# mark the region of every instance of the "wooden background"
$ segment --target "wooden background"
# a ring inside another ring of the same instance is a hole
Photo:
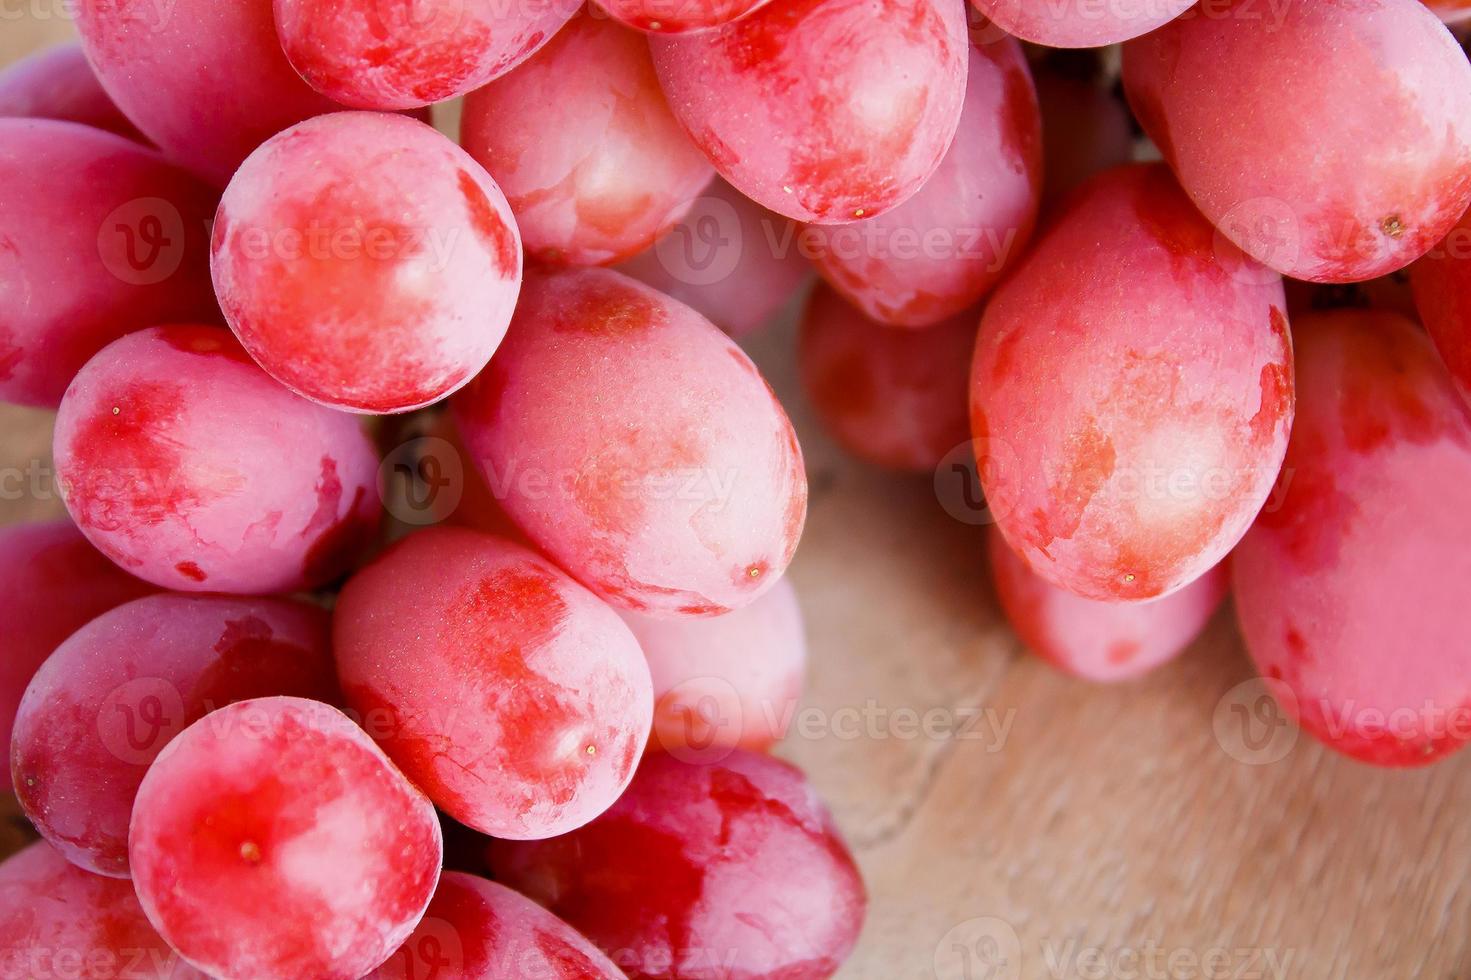
[[[808,699],[783,753],[805,767],[832,805],[864,868],[872,897],[864,939],[842,976],[878,980],[946,980],[1222,978],[1471,978],[1471,752],[1423,772],[1378,771],[1331,755],[1281,721],[1254,682],[1227,611],[1180,661],[1141,682],[1107,689],[1069,680],[1025,655],[1000,618],[987,578],[979,528],[949,516],[936,497],[957,502],[959,487],[883,475],[842,459],[815,428],[793,382],[790,325],[756,341],[754,350],[798,422],[814,488],[807,535],[792,573],[805,604],[813,655]],[[71,33],[60,0],[0,0],[0,65]],[[47,463],[49,414],[0,407],[0,468]],[[0,501],[0,524],[59,514],[59,503],[30,495]],[[10,819],[0,849],[23,840],[20,818]]]

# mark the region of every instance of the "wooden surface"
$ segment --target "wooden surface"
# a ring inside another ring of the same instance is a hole
[[[1471,818],[1471,753],[1421,772],[1382,772],[1335,757],[1282,723],[1252,680],[1227,611],[1182,659],[1138,684],[1102,689],[1066,679],[1025,655],[1000,618],[987,578],[979,528],[948,515],[931,480],[892,478],[842,459],[816,429],[793,386],[788,325],[751,345],[799,424],[814,490],[807,534],[792,573],[805,605],[813,653],[809,695],[782,753],[804,766],[832,805],[864,867],[872,897],[868,928],[843,977],[882,980],[1245,978],[1471,978]],[[48,415],[0,407],[0,476],[47,466]],[[63,20],[15,21],[15,3],[0,21],[0,63],[68,32]],[[0,523],[58,514],[58,503],[0,485]],[[944,483],[939,495],[957,510],[959,487]],[[0,820],[0,848],[19,838]]]

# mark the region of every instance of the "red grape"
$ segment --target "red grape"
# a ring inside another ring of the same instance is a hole
[[[423,920],[401,949],[367,980],[517,980],[624,980],[624,974],[586,938],[530,900],[506,887],[472,875],[452,871],[444,873]]]
[[[1471,16],[1471,0],[1424,0],[1426,6],[1446,24],[1459,24]]]
[[[920,327],[932,325],[971,308],[997,283],[1006,267],[1022,253],[1032,233],[1042,183],[1041,124],[1035,91],[1019,44],[1007,36],[993,43],[971,45],[966,95],[959,130],[939,169],[915,196],[882,216],[835,227],[811,226],[805,232],[819,271],[837,290],[875,320],[897,326]]]
[[[152,583],[183,591],[269,593],[319,586],[340,575],[377,522],[376,455],[355,419],[299,399],[272,381],[253,363],[226,330],[211,327],[177,326],[146,329],[122,338],[103,350],[78,374],[59,409],[54,446],[58,479],[71,515],[92,543],[125,569]]]
[[[1228,588],[1228,574],[1224,563],[1216,566],[1179,591],[1160,599],[1143,602],[1106,602],[1083,598],[1052,585],[1031,571],[993,528],[989,536],[991,567],[998,598],[1009,621],[1028,648],[1058,668],[1085,679],[1104,682],[1130,680],[1176,657],[1199,635],[1223,601]]]
[[[274,0],[275,19],[281,41],[291,63],[312,86],[343,105],[366,109],[405,109],[454,99],[512,70],[541,48],[580,10],[580,0],[461,0],[429,3],[384,3],[379,0]]]
[[[1045,176],[1042,199],[1047,207],[1055,205],[1097,173],[1128,162],[1132,159],[1134,139],[1127,110],[1120,100],[1091,81],[1072,77],[1044,67],[1034,75],[1043,124],[1043,150]]]
[[[423,123],[387,113],[339,113],[310,120],[271,139],[245,162],[223,195],[214,232],[212,269],[222,308],[242,344],[273,377],[303,396],[337,408],[368,413],[402,412],[439,400],[469,381],[496,351],[515,305],[521,277],[521,245],[510,209],[493,180],[459,147]]]
[[[5,597],[4,629],[5,649],[0,658],[0,773],[6,777],[2,786],[10,786],[10,740],[17,708],[33,675],[58,644],[92,619],[114,607],[154,591],[154,587],[127,574],[93,548],[69,520],[13,525],[0,528],[0,594]]]
[[[666,751],[687,762],[723,758],[735,747],[763,752],[782,737],[795,712],[802,692],[807,653],[801,610],[795,590],[786,578],[750,605],[717,618],[660,620],[626,612],[623,617],[639,642],[651,670],[655,704],[652,749]]]
[[[635,639],[609,607],[534,552],[508,541],[460,528],[430,528],[401,541],[348,582],[335,609],[335,649],[345,697],[391,758],[453,818],[486,833],[519,839],[552,836],[582,825],[610,806],[627,785],[648,736],[653,709],[649,672]]]
[[[163,937],[189,962],[212,975],[233,978],[359,978],[385,961],[412,933],[432,897],[442,864],[442,833],[433,807],[388,761],[370,738],[335,708],[303,699],[280,697],[237,702],[206,716],[173,739],[158,756],[139,788],[129,835],[133,880],[143,909]]]
[[[704,33],[650,38],[655,65],[674,114],[724,177],[738,189],[770,209],[799,220],[834,224],[877,215],[911,198],[936,171],[957,130],[965,92],[967,36],[963,6],[945,0],[774,0],[743,19]]]
[[[311,89],[292,68],[281,49],[272,16],[271,0],[169,0],[168,4],[142,0],[83,0],[76,5],[77,23],[86,52],[105,89],[130,120],[173,159],[222,187],[245,157],[270,135],[311,116],[335,110],[338,106]]]
[[[506,343],[485,372],[455,400],[456,418],[472,456],[517,524],[557,562],[616,607],[658,615],[717,615],[750,602],[779,578],[792,558],[805,520],[806,482],[799,448],[789,420],[747,356],[694,311],[610,269],[582,269],[529,280]]]
[[[801,773],[782,761],[738,750],[716,765],[690,765],[663,754],[647,757],[630,789],[606,815],[572,834],[542,842],[492,842],[489,855],[497,878],[533,897],[602,947],[631,977],[815,980],[831,976],[851,951],[862,925],[867,901],[863,882],[828,813]]]
[[[10,65],[0,72],[0,117],[26,117],[70,121],[106,130],[135,141],[144,142],[145,138],[120,110],[103,89],[78,43],[70,42],[45,49]]]
[[[218,314],[207,272],[207,223],[214,207],[214,194],[147,148],[113,134],[65,121],[0,118],[0,214],[4,214],[4,233],[0,237],[0,400],[55,409],[72,377],[92,355],[126,332],[173,319],[208,319]]]
[[[1229,0],[1230,7],[1211,16],[1187,16],[1125,47],[1123,81],[1136,114],[1203,214],[1244,251],[1287,276],[1321,282],[1348,282],[1378,277],[1410,264],[1442,238],[1471,203],[1471,64],[1447,30],[1416,0],[1293,0],[1271,14],[1248,0]],[[1333,52],[1329,58],[1304,57],[1310,51]]]
[[[705,30],[725,24],[742,17],[764,5],[770,0],[596,0],[598,7],[617,20],[630,27],[652,33],[678,34]]]
[[[850,453],[870,463],[892,469],[931,473],[950,452],[969,441],[968,369],[976,341],[981,312],[975,309],[923,330],[897,330],[869,319],[824,285],[813,292],[804,315],[798,357],[805,392],[828,432]]]
[[[1198,578],[1227,555],[1265,502],[1285,451],[1293,406],[1292,358],[1281,281],[1216,235],[1160,164],[1111,170],[1087,183],[989,303],[984,315],[971,381],[972,422],[986,501],[1009,543],[1042,578],[1082,596],[1097,599],[1149,599],[1167,594]]]
[[[529,256],[545,265],[597,265],[615,262],[641,251],[682,218],[713,174],[710,164],[690,142],[670,112],[654,71],[644,37],[607,20],[584,15],[573,22],[517,71],[471,94],[465,101],[462,143],[505,190]]]
[[[1410,274],[1415,306],[1462,396],[1471,405],[1471,213],[1467,213],[1438,248],[1414,265]]]
[[[1096,0],[971,0],[979,12],[1007,32],[1028,41],[1055,48],[1091,48],[1114,44],[1149,32],[1177,17],[1192,6],[1193,0],[1107,0],[1101,3]]]
[[[137,789],[151,761],[176,734],[211,710],[232,702],[271,694],[336,700],[328,614],[317,607],[281,600],[159,595],[133,601],[98,617],[61,644],[34,676],[17,713],[13,742],[15,789],[22,807],[37,829],[73,863],[99,874],[127,877],[127,827]]]
[[[1461,490],[1471,482],[1471,423],[1426,338],[1410,321],[1389,312],[1344,310],[1303,316],[1293,323],[1299,358],[1297,418],[1273,506],[1263,511],[1233,557],[1234,587],[1241,626],[1251,655],[1275,691],[1304,728],[1334,748],[1361,760],[1386,765],[1416,765],[1433,761],[1471,740],[1471,648],[1465,641],[1464,584],[1471,576],[1471,556],[1462,545],[1471,534],[1471,518]]]
[[[129,883],[95,875],[71,865],[45,842],[37,842],[0,863],[0,976],[8,980],[43,980],[67,978],[94,980],[207,980],[204,976],[185,964],[150,925]]]

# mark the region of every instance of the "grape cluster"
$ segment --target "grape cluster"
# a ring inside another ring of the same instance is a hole
[[[1382,766],[1424,765],[1471,741],[1471,638],[1460,624],[1471,516],[1471,64],[1454,34],[1466,4],[1400,0],[806,0],[176,0],[80,0],[80,40],[0,71],[0,400],[55,411],[54,464],[69,520],[0,529],[6,648],[0,660],[0,742],[20,806],[43,839],[0,865],[0,977],[60,976],[75,961],[96,977],[814,980],[836,974],[857,944],[868,900],[858,864],[804,774],[771,756],[801,698],[807,651],[801,607],[787,578],[808,514],[807,467],[788,413],[736,340],[768,324],[816,272],[792,355],[811,407],[832,440],[875,467],[920,474],[971,464],[983,491],[994,592],[1025,645],[1066,673],[1105,683],[1135,677],[1180,654],[1232,592],[1247,648],[1285,710],[1333,749]],[[449,486],[454,500],[411,508],[403,496]]]

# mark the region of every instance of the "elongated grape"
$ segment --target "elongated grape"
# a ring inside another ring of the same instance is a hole
[[[1471,405],[1471,213],[1467,213],[1438,247],[1412,267],[1410,277],[1415,307],[1463,398]]]
[[[299,698],[275,697],[236,702],[203,718],[171,740],[149,769],[136,798],[129,839],[134,886],[147,916],[167,942],[190,963],[215,977],[358,979],[384,962],[412,934],[435,890],[443,854],[440,824],[431,804],[389,762],[363,731],[333,707]]]
[[[681,219],[714,172],[671,115],[642,36],[608,20],[586,16],[577,18],[517,71],[471,94],[465,102],[461,143],[505,191],[529,257],[545,265],[603,265],[635,255]]]
[[[971,379],[972,424],[987,503],[1008,543],[1042,578],[1087,598],[1140,600],[1163,596],[1193,581],[1227,555],[1265,502],[1285,451],[1293,406],[1292,356],[1281,280],[1216,235],[1160,164],[1110,170],[1089,182],[986,307]]]
[[[1234,588],[1241,627],[1252,657],[1289,714],[1328,746],[1364,761],[1393,766],[1421,765],[1445,756],[1471,739],[1471,648],[1465,643],[1463,584],[1471,573],[1471,558],[1462,546],[1471,527],[1461,490],[1471,478],[1471,424],[1426,337],[1408,320],[1389,312],[1344,310],[1302,316],[1293,325],[1299,353],[1299,408],[1273,506],[1263,511],[1233,557]]]
[[[818,270],[830,284],[873,319],[896,326],[921,327],[937,324],[974,306],[997,283],[1008,265],[1020,257],[1030,238],[1038,207],[1042,180],[1041,121],[1032,80],[1019,44],[1008,36],[988,44],[971,44],[966,97],[957,134],[938,170],[915,196],[883,215],[840,226],[809,225],[806,236]]]
[[[1350,282],[1381,276],[1408,265],[1441,240],[1471,203],[1471,65],[1449,32],[1416,0],[1291,0],[1271,16],[1251,8],[1252,0],[1234,0],[1214,15],[1186,17],[1125,46],[1124,81],[1134,111],[1196,205],[1225,236],[1264,264],[1295,278],[1321,282]],[[1333,51],[1332,59],[1304,58],[1303,51]]]
[[[364,109],[408,109],[446,101],[465,94],[516,68],[548,42],[581,7],[580,0],[458,0],[425,4],[382,3],[378,0],[274,0],[275,19],[282,45],[291,63],[314,88],[341,104]]]
[[[71,516],[93,544],[128,571],[148,581],[180,591],[266,593],[317,587],[340,575],[371,536],[379,515],[376,454],[354,418],[302,400],[272,381],[248,357],[226,330],[212,327],[180,326],[145,329],[116,341],[88,363],[71,385],[57,417],[54,446],[58,480]]]
[[[5,218],[0,244],[0,400],[54,409],[74,375],[90,357],[124,333],[169,320],[208,320],[218,315],[207,273],[208,221],[214,209],[214,194],[152,151],[114,134],[73,123],[38,119],[0,118],[0,212]]]
[[[696,312],[610,269],[583,269],[529,280],[505,345],[475,383],[455,398],[454,410],[468,450],[515,522],[560,565],[619,608],[658,615],[717,615],[751,602],[780,577],[793,556],[805,518],[807,491],[800,450],[789,420],[747,356]]]
[[[1150,32],[1176,18],[1192,6],[1192,0],[1142,0],[1126,2],[1087,0],[970,0],[979,12],[1007,32],[1028,41],[1055,48],[1093,48],[1118,43]]]
[[[628,784],[648,736],[653,708],[649,671],[632,634],[608,606],[534,552],[508,541],[460,528],[430,528],[405,539],[347,582],[335,611],[335,649],[345,697],[390,757],[451,817],[485,833],[519,839],[553,836],[584,824],[609,807]]]
[[[598,7],[627,26],[654,34],[677,34],[701,31],[728,23],[739,18],[764,5],[768,0],[596,0]]]
[[[277,136],[253,153],[233,178],[221,202],[213,239],[212,273],[224,313],[240,341],[269,374],[302,396],[344,410],[369,413],[403,412],[439,400],[469,381],[496,351],[514,307],[521,279],[521,245],[509,207],[493,180],[461,148],[426,125],[404,117],[377,113],[339,113],[310,120]]]
[[[839,223],[877,215],[911,198],[936,171],[957,130],[965,91],[967,40],[963,6],[943,0],[774,0],[743,19],[704,33],[650,38],[655,65],[674,114],[724,177],[738,189],[770,209],[804,222]]]
[[[780,977],[784,980],[820,980],[834,974],[853,947],[864,918],[867,899],[860,875],[828,812],[800,772],[782,761],[738,750],[714,765],[691,765],[667,755],[649,756],[628,792],[608,813],[580,831],[544,842],[491,842],[490,859],[497,878],[534,898],[599,945],[631,978]]]
[[[24,811],[39,831],[73,863],[98,874],[127,877],[127,833],[135,794],[150,763],[175,735],[210,711],[235,701],[270,695],[292,695],[323,700],[337,700],[327,613],[317,607],[281,600],[161,595],[130,602],[93,620],[60,645],[35,675],[16,714],[13,750],[16,794]]]
[[[22,117],[50,119],[74,122],[105,130],[138,142],[147,141],[104,91],[78,43],[70,42],[45,49],[10,65],[0,72],[0,117]]]

